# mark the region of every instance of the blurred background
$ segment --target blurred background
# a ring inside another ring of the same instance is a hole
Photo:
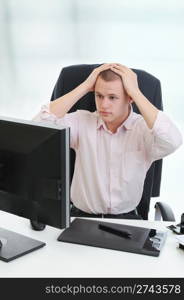
[[[30,0],[0,0],[0,88],[1,92],[0,103],[0,115],[30,120],[39,111],[42,104],[49,101],[56,81],[62,68],[72,64],[91,63],[118,62],[133,68],[141,69],[151,73],[161,80],[164,109],[177,124],[181,131],[184,132],[184,38],[184,1],[180,0],[136,0],[132,1],[128,0],[39,0],[35,2]],[[164,159],[161,192],[160,198],[153,198],[152,205],[159,200],[167,202],[173,209],[179,222],[180,216],[184,211],[184,145],[173,154]],[[150,213],[150,219],[153,218],[153,208]]]

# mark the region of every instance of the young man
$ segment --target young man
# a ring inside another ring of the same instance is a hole
[[[136,74],[130,69],[120,64],[111,63],[113,64],[105,64],[95,69],[85,81],[69,93],[42,107],[41,111],[34,119],[35,121],[56,123],[59,126],[66,126],[71,128],[71,146],[76,152],[76,158],[74,174],[71,189],[71,200],[73,203],[72,213],[82,216],[93,216],[116,217],[121,218],[135,216],[135,210],[141,199],[145,177],[147,172],[153,161],[162,158],[176,150],[182,143],[182,138],[180,132],[167,115],[152,105],[139,89]],[[83,96],[90,91],[95,91],[96,111],[92,113],[88,111],[80,110],[73,113],[67,113],[74,104]],[[134,101],[142,115],[137,114],[132,111],[131,102]]]

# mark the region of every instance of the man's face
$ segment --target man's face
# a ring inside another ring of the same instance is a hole
[[[112,81],[105,81],[99,76],[97,79],[95,86],[95,97],[96,107],[99,114],[105,123],[108,129],[115,128],[119,127],[128,116],[129,110],[129,99],[127,95],[124,90],[121,79],[119,79]]]

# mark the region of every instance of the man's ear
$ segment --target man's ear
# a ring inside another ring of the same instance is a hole
[[[127,97],[128,103],[131,103],[129,104],[133,103],[133,100],[132,99],[128,94]]]
[[[133,103],[133,101],[131,97],[130,97],[126,91],[125,90],[125,95],[126,99],[129,104]]]

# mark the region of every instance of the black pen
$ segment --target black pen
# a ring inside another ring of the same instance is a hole
[[[112,228],[110,225],[107,225],[99,224],[98,227],[100,229],[107,232],[120,236],[126,238],[131,238],[131,234],[130,232],[125,230]]]

